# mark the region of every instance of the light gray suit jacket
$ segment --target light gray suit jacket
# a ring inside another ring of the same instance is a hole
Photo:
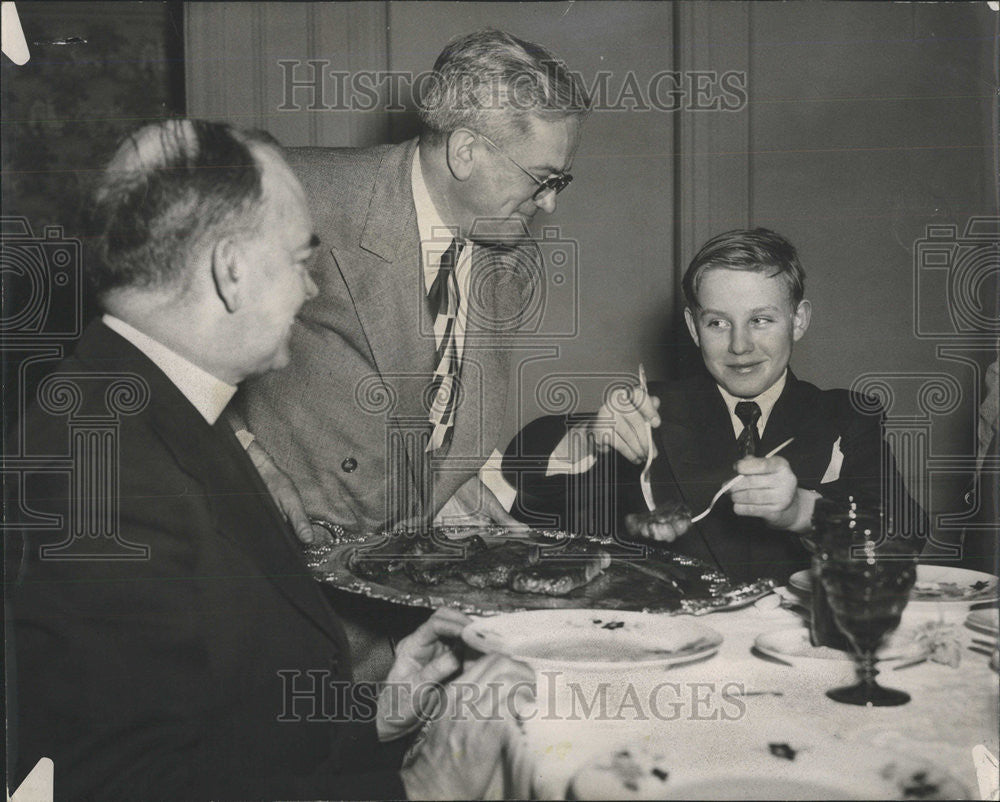
[[[293,330],[290,367],[245,383],[237,404],[250,430],[295,483],[309,512],[359,532],[421,514],[433,514],[482,464],[496,445],[507,399],[511,364],[510,343],[530,306],[539,275],[538,247],[521,242],[474,250],[470,309],[462,369],[462,388],[451,445],[432,460],[423,451],[429,432],[427,391],[436,365],[433,320],[425,295],[411,176],[416,139],[399,145],[362,149],[297,148],[290,151],[288,160],[305,186],[321,242],[314,271],[320,294],[305,305]]]

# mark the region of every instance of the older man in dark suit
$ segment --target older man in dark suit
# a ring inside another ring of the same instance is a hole
[[[808,566],[808,551],[797,536],[809,532],[816,498],[854,494],[879,498],[884,472],[896,472],[891,456],[884,458],[878,410],[867,400],[840,390],[822,390],[796,377],[788,367],[794,343],[807,332],[812,307],[804,297],[804,274],[793,245],[772,231],[757,229],[724,233],[706,243],[692,261],[683,280],[686,325],[701,354],[707,371],[691,379],[633,388],[630,396],[609,400],[598,413],[577,419],[541,418],[528,425],[509,446],[505,460],[510,480],[520,486],[516,513],[528,522],[552,515],[565,527],[603,528],[610,522],[624,532],[675,543],[676,550],[704,560],[738,581],[770,576],[784,582],[791,572]],[[695,514],[708,507],[713,495],[736,472],[741,478],[706,518],[691,526],[690,517],[663,518],[644,515],[648,493],[657,505],[672,507],[681,502]],[[640,473],[649,450],[646,424],[651,426],[656,454],[644,492]],[[778,456],[763,456],[789,439],[795,438]]]
[[[57,799],[210,799],[464,797],[482,794],[505,741],[503,717],[477,723],[455,721],[455,694],[444,697],[440,717],[400,770],[401,737],[414,729],[432,698],[413,694],[415,683],[443,681],[459,669],[450,645],[468,619],[442,610],[402,643],[382,694],[352,684],[350,652],[343,628],[304,564],[298,544],[243,449],[219,416],[244,377],[287,365],[290,330],[300,306],[317,292],[307,267],[316,242],[303,190],[273,145],[230,127],[196,121],[171,121],[143,129],[123,143],[99,184],[95,204],[99,251],[88,266],[105,314],[88,328],[74,356],[59,365],[18,427],[38,465],[8,500],[7,709],[11,722],[7,772],[15,788],[41,757],[53,758]],[[471,683],[532,677],[524,666],[496,660],[477,664],[464,677]],[[76,459],[69,473],[62,468],[68,440]]]

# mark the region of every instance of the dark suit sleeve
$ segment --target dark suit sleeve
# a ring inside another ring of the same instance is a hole
[[[204,766],[204,723],[198,713],[210,708],[211,689],[197,679],[210,677],[208,655],[188,622],[197,614],[198,594],[189,582],[194,568],[174,534],[147,521],[129,520],[126,515],[121,528],[132,542],[150,545],[163,572],[152,568],[153,561],[115,562],[111,560],[38,560],[38,539],[29,539],[25,575],[13,593],[13,654],[17,665],[19,720],[17,751],[22,777],[43,754],[55,760],[56,798],[87,798],[96,794],[105,797],[134,798],[195,797],[201,782],[198,769]],[[164,583],[174,584],[178,593],[162,593]],[[143,654],[141,662],[130,658],[130,654]],[[129,654],[122,653],[122,643],[129,643]]]
[[[840,447],[843,457],[839,479],[813,488],[828,498],[844,499],[851,497],[876,501],[883,498],[884,489],[888,491],[888,518],[892,521],[893,534],[910,543],[918,554],[922,550],[929,533],[929,517],[909,493],[891,450],[883,439],[884,412],[875,400],[839,390],[836,397],[839,416]]]
[[[374,724],[350,724],[337,726],[335,749],[335,766],[325,762],[316,767],[310,775],[286,779],[274,797],[315,798],[319,790],[325,798],[332,800],[397,800],[407,798],[399,771],[406,750],[412,739],[408,737],[388,743],[379,742]],[[251,789],[252,794],[260,795],[259,789]]]
[[[544,416],[529,423],[513,438],[504,455],[502,466],[504,477],[518,493],[510,513],[517,519],[533,526],[560,529],[580,534],[607,535],[611,528],[622,531],[624,515],[632,509],[644,509],[638,482],[639,469],[613,449],[597,457],[595,463],[589,470],[574,474],[558,474],[546,476],[550,456],[569,429],[593,419],[593,414],[567,416]]]
[[[862,414],[853,407],[846,393],[837,393],[837,403],[829,414],[838,421],[834,432],[840,437],[839,448],[844,457],[836,481],[818,485],[814,488],[831,497],[844,498],[851,495],[864,498],[879,498],[883,469],[883,442],[881,428],[885,416],[875,407],[871,414]],[[890,454],[890,461],[893,475],[897,475]]]
[[[16,687],[11,697],[18,715],[12,780],[18,784],[42,755],[55,759],[56,799],[211,799],[256,798],[392,799],[406,796],[398,771],[405,743],[379,744],[372,721],[276,722],[276,668],[314,668],[323,652],[315,647],[319,631],[280,624],[269,609],[270,584],[235,562],[226,570],[214,570],[199,554],[197,543],[210,535],[215,524],[196,484],[176,485],[165,471],[155,487],[128,477],[124,483],[119,530],[127,541],[150,546],[149,560],[114,560],[115,545],[107,538],[95,538],[93,546],[108,548],[109,560],[39,560],[37,536],[11,537],[7,544],[19,568],[8,627],[8,661],[16,666]],[[65,485],[46,475],[32,489],[32,510],[67,514]],[[45,540],[58,544],[60,538],[47,533]]]
[[[502,471],[505,479],[518,493],[510,513],[520,520],[533,525],[558,527],[565,505],[567,489],[567,477],[563,475],[546,477],[546,470],[551,453],[566,433],[568,428],[565,417],[552,415],[535,419],[518,432],[507,446],[502,461]]]

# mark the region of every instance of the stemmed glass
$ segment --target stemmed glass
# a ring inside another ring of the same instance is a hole
[[[885,688],[876,682],[876,652],[886,635],[897,628],[916,578],[916,558],[908,544],[892,537],[886,538],[880,510],[876,507],[863,508],[852,500],[836,514],[826,511],[826,528],[817,561],[819,576],[837,627],[845,634],[854,649],[859,681],[854,685],[830,689],[826,695],[841,703],[870,706],[892,706],[904,704],[911,699],[904,691]]]

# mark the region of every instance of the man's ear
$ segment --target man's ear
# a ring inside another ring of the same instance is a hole
[[[811,302],[804,299],[798,304],[793,317],[793,341],[798,341],[806,332],[809,326],[811,319]]]
[[[475,156],[474,147],[477,135],[468,129],[459,129],[448,134],[446,149],[446,156],[449,169],[455,179],[461,181],[467,180],[473,172]]]
[[[214,283],[217,295],[226,307],[227,312],[234,313],[240,309],[243,303],[243,292],[244,276],[243,265],[239,249],[235,242],[229,237],[224,237],[217,242],[211,251],[211,266]]]
[[[684,307],[684,313],[685,321],[690,334],[696,346],[700,347],[700,341],[696,322],[694,316],[694,314],[689,307]]]

